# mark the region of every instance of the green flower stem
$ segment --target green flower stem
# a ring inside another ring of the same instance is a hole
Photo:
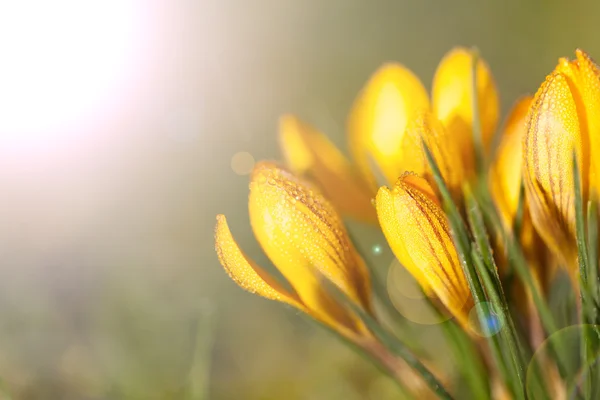
[[[471,339],[453,320],[442,322],[441,327],[446,337],[466,383],[469,387],[471,394],[470,398],[486,400],[491,398],[489,380],[486,374],[487,370],[476,347]]]
[[[525,377],[524,367],[525,362],[512,316],[509,311],[508,304],[504,295],[497,269],[493,256],[492,249],[488,239],[487,232],[483,219],[479,205],[473,196],[468,186],[465,191],[465,199],[467,212],[470,225],[475,238],[475,242],[477,249],[473,248],[472,253],[472,258],[474,261],[486,292],[496,311],[500,313],[502,320],[506,322],[500,331],[506,343],[510,353],[514,371],[522,389],[524,387]]]
[[[509,371],[504,365],[505,370],[504,374],[511,377],[507,382],[511,387],[512,391],[516,398],[524,399],[525,394],[524,361],[522,357],[516,334],[511,327],[512,318],[508,312],[508,309],[503,306],[498,294],[493,285],[490,271],[485,269],[481,256],[477,254],[477,250],[473,247],[472,252],[472,258],[479,271],[491,303],[494,305],[494,310],[498,312],[501,316],[501,320],[506,322],[499,332],[500,336],[508,348],[513,368]],[[497,335],[493,334],[493,339],[497,340],[500,350],[502,347]]]
[[[342,301],[360,317],[367,327],[390,353],[400,358],[418,374],[432,391],[441,399],[447,400],[451,400],[452,396],[448,392],[441,383],[427,367],[415,356],[405,344],[397,340],[390,334],[370,315],[352,301],[345,296],[338,290],[333,290],[340,295]]]
[[[486,296],[473,262],[471,255],[471,246],[468,231],[444,181],[442,177],[439,169],[428,147],[423,142],[423,147],[438,188],[443,198],[444,206],[452,231],[453,237],[455,244],[465,276],[475,303],[479,321],[485,321],[486,317],[481,307],[477,307],[477,305],[487,300]],[[487,338],[495,360],[501,370],[507,376],[501,348],[499,338],[493,335]],[[517,390],[514,394],[522,399],[523,390]]]
[[[500,230],[503,240],[506,244],[509,257],[517,274],[530,292],[544,328],[548,334],[555,333],[558,329],[548,305],[534,279],[526,259],[520,246],[513,235],[504,230]],[[487,197],[480,199],[479,204],[481,205],[484,217],[491,226],[501,226],[501,220],[495,208]],[[552,350],[551,352],[555,357],[562,375],[566,372],[569,356],[564,348],[553,343],[548,343]]]
[[[574,189],[575,193],[575,206],[576,238],[578,254],[578,260],[580,280],[579,284],[580,290],[580,320],[581,324],[594,324],[598,306],[594,306],[595,300],[594,290],[596,285],[597,268],[593,273],[590,267],[588,244],[586,233],[586,223],[583,196],[581,188],[581,179],[576,155],[574,152],[573,157]],[[600,337],[600,332],[596,329],[582,329],[581,347],[580,349],[582,370],[585,370],[586,366],[590,366],[589,374],[585,374],[582,384],[585,399],[592,399],[592,392],[596,392],[598,384],[591,376],[596,374],[595,357],[595,349]],[[597,247],[597,242],[588,243],[593,247]],[[592,276],[592,280],[588,279]]]

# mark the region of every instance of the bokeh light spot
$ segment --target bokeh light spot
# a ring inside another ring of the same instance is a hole
[[[377,244],[376,244],[372,247],[372,251],[374,255],[380,255],[382,253],[383,249],[381,245]]]
[[[234,154],[231,160],[231,167],[236,174],[241,175],[247,175],[251,172],[253,168],[255,163],[255,159],[250,153],[246,152],[239,152]]]
[[[469,325],[474,332],[483,337],[491,337],[498,333],[503,328],[505,321],[501,313],[498,312],[493,304],[488,302],[482,302],[475,305],[471,310],[469,314]]]
[[[597,369],[600,358],[600,342],[593,340],[588,343],[587,348],[588,355],[583,360],[580,352],[582,340],[587,337],[592,338],[597,337],[600,330],[600,325],[583,324],[568,326],[550,335],[536,350],[528,365],[526,376],[526,388],[528,398],[540,398],[541,387],[553,387],[561,395],[556,398],[576,399],[585,398],[584,393],[594,379],[597,379]],[[561,360],[560,373],[557,360]]]

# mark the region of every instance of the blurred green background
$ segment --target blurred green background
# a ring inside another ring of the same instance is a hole
[[[477,46],[493,71],[499,89],[504,113],[518,95],[534,92],[560,56],[572,56],[578,46],[600,59],[600,1],[491,1],[237,0],[167,0],[138,3],[148,22],[143,61],[128,87],[113,95],[113,108],[76,127],[73,141],[33,154],[0,152],[0,186],[2,194],[0,217],[0,377],[9,399],[182,399],[393,399],[396,389],[379,372],[292,310],[241,291],[223,272],[214,253],[213,230],[216,214],[224,213],[241,247],[260,264],[269,264],[251,234],[247,213],[248,176],[236,172],[235,154],[247,151],[255,160],[280,158],[275,133],[279,114],[293,111],[328,134],[344,149],[344,121],[355,94],[379,65],[392,59],[403,63],[420,76],[428,89],[439,59],[454,45]],[[369,249],[381,240],[369,227],[351,226],[363,238],[360,247]],[[386,266],[392,261],[388,251],[371,260]]]

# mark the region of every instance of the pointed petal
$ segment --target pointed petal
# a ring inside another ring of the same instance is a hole
[[[402,173],[401,161],[399,157],[401,140],[407,125],[417,110],[429,108],[429,102],[427,93],[421,82],[412,72],[401,65],[389,63],[383,66],[375,72],[356,99],[349,116],[348,125],[348,131],[351,151],[356,163],[364,177],[370,184],[374,193],[378,185],[370,167],[370,159],[374,160],[381,171],[390,183],[394,182]]]
[[[320,273],[364,308],[370,310],[370,293],[365,294],[362,287],[365,281],[369,281],[369,275],[361,266],[361,261],[348,236],[339,216],[329,202],[322,196],[318,190],[287,171],[272,163],[263,162],[256,165],[251,177],[249,207],[251,224],[256,237],[266,254],[294,288],[305,305],[322,320],[327,318],[352,329],[357,329],[357,319],[329,296],[320,281]]]
[[[355,172],[346,158],[325,136],[293,115],[285,115],[280,118],[279,139],[288,167],[297,174],[311,177],[327,197],[343,215],[348,215],[363,222],[376,223],[376,213],[371,201],[374,196],[374,193],[360,175]]]
[[[287,290],[280,285],[263,269],[246,256],[241,250],[230,232],[226,219],[224,215],[218,215],[215,230],[215,246],[218,257],[221,264],[227,273],[240,287],[249,292],[257,294],[268,299],[284,302],[300,309],[304,311],[304,307],[301,303],[296,294]]]
[[[445,55],[439,65],[434,77],[432,91],[432,100],[434,113],[459,143],[459,147],[463,149],[463,155],[466,168],[471,171],[474,164],[473,136],[473,105],[472,74],[473,52],[464,48],[455,48]],[[497,90],[489,66],[480,58],[477,65],[477,91],[483,142],[485,149],[489,149],[499,118],[499,103]]]
[[[384,186],[380,188],[376,197],[376,207],[382,231],[394,254],[403,267],[405,267],[416,280],[428,296],[433,296],[433,292],[425,275],[414,263],[406,246],[405,242],[400,236],[398,232],[400,232],[402,223],[397,217],[395,199],[393,194],[388,187]]]
[[[597,150],[600,149],[600,68],[591,58],[587,53],[578,48],[576,52],[579,75],[579,81],[577,86],[584,106],[585,117],[582,118],[582,109],[579,110],[580,120],[585,119],[587,130],[582,129],[583,152],[582,156],[583,160],[582,163],[586,164],[590,157],[593,164],[590,172],[595,176],[590,183],[595,187],[596,195],[600,194],[600,152]],[[587,188],[586,182],[587,178],[587,174],[582,179],[583,187]],[[587,154],[586,149],[591,149],[591,154]],[[586,145],[586,140],[589,140],[589,146]]]
[[[555,72],[549,75],[536,94],[527,118],[527,131],[523,142],[524,162],[524,180],[528,204],[534,225],[550,249],[561,258],[566,266],[574,266],[577,252],[575,245],[574,186],[572,155],[575,150],[581,161],[581,146],[580,127],[576,104],[571,91],[567,76],[560,72]]]
[[[424,179],[411,175],[406,175],[400,178],[392,191],[384,187],[380,189],[376,199],[377,210],[383,232],[399,260],[420,283],[424,281],[451,313],[457,317],[462,323],[466,323],[468,308],[472,299],[451,235],[445,215],[437,203],[431,200],[430,195],[419,188],[429,185]]]
[[[505,229],[511,230],[518,207],[521,187],[523,166],[523,140],[526,130],[526,119],[533,97],[527,96],[518,100],[513,107],[505,123],[497,152],[489,174],[489,186],[496,204],[504,223]]]
[[[449,135],[439,120],[429,111],[421,111],[414,120],[409,123],[402,141],[402,147],[401,154],[405,155],[402,159],[402,166],[405,171],[411,171],[425,178],[430,184],[435,185],[432,173],[424,149],[423,144],[427,145],[437,164],[444,180],[452,192],[459,198],[462,188],[464,173],[460,153],[456,140]]]

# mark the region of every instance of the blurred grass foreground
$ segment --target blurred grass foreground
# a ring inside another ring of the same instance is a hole
[[[393,382],[330,335],[290,309],[240,291],[221,270],[214,249],[214,216],[225,213],[240,246],[261,266],[269,263],[252,235],[248,221],[248,175],[256,160],[280,158],[276,137],[278,116],[292,112],[311,122],[345,150],[345,120],[355,96],[372,72],[386,61],[399,61],[415,72],[428,89],[440,57],[456,45],[477,46],[492,70],[499,90],[503,117],[516,97],[535,92],[560,55],[570,55],[578,47],[600,57],[598,36],[599,2],[446,1],[255,1],[213,0],[144,2],[140,0],[84,2],[60,0],[0,3],[0,194],[0,399],[393,399],[399,395]],[[373,265],[387,268],[395,259],[377,229],[350,222],[349,231]],[[438,328],[412,322],[429,344],[441,339]],[[441,349],[439,357],[452,366],[452,358]]]

